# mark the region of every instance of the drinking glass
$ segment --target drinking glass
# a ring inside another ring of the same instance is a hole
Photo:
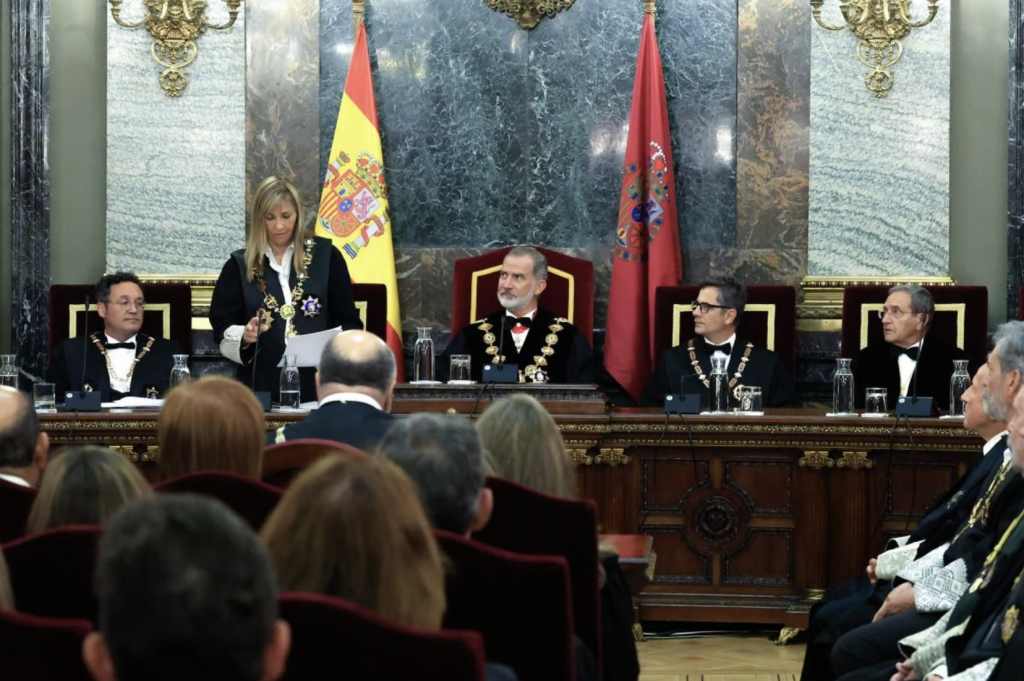
[[[471,355],[464,354],[462,355],[452,355],[450,359],[450,363],[449,384],[468,384],[472,383],[471,372]]]
[[[37,412],[52,413],[56,411],[55,407],[56,403],[55,396],[55,385],[52,383],[38,383],[33,386],[34,405]]]
[[[763,403],[762,398],[762,388],[757,386],[746,386],[739,389],[737,411],[741,413],[752,413],[761,412]]]
[[[17,355],[11,354],[0,355],[0,382],[0,386],[6,386],[18,389],[18,376]]]
[[[964,405],[961,399],[964,392],[970,387],[971,379],[967,368],[968,360],[953,360],[954,366],[954,372],[951,377],[950,384],[950,407],[949,412],[951,416],[964,416]]]
[[[174,361],[174,365],[170,373],[169,380],[169,389],[182,385],[188,382],[191,377],[187,361],[189,357],[187,354],[177,354],[172,356]]]
[[[283,410],[297,410],[301,408],[300,389],[300,374],[297,364],[297,355],[285,355],[285,364],[280,373],[280,405]]]
[[[866,394],[864,415],[885,415],[888,413],[887,404],[887,388],[872,387],[866,388]]]

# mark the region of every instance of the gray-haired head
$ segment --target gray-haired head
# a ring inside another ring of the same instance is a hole
[[[925,331],[929,330],[934,317],[935,307],[933,296],[928,290],[921,286],[910,284],[892,286],[887,293],[887,297],[900,292],[907,293],[910,298],[910,309],[913,314],[918,315],[926,315],[924,321],[924,327]]]
[[[746,287],[733,277],[713,277],[701,281],[698,285],[698,289],[713,288],[718,289],[717,304],[727,309],[733,309],[737,311],[735,323],[737,327],[743,314],[747,300],[747,294]]]
[[[546,257],[535,248],[531,246],[515,246],[507,253],[505,257],[522,257],[526,256],[531,258],[533,262],[533,271],[534,277],[538,280],[546,280],[548,277],[548,266]]]
[[[1012,395],[1007,402],[1001,389],[1008,377],[1015,372],[1018,374],[1018,383],[1024,376],[1024,321],[1010,321],[999,326],[994,337],[994,347],[992,351],[999,363],[1000,375],[997,382],[995,375],[990,377],[987,388],[983,391],[983,403],[986,412],[995,420],[1006,422],[1008,417],[1008,411],[1012,404]]]

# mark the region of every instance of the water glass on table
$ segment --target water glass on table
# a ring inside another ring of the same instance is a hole
[[[33,391],[34,405],[36,412],[49,413],[56,413],[55,385],[52,383],[38,383],[33,386]]]
[[[740,413],[759,413],[763,411],[763,401],[762,388],[757,386],[744,386],[738,390],[738,398],[737,411]]]
[[[449,383],[456,385],[466,385],[472,383],[471,364],[471,355],[465,354],[459,355],[451,355],[450,362]]]
[[[282,410],[299,410],[301,406],[300,387],[301,383],[299,370],[297,366],[297,355],[285,355],[285,364],[280,373],[280,406]]]
[[[887,415],[888,411],[887,406],[887,389],[875,387],[874,388],[868,387],[866,391],[864,415],[877,417]]]

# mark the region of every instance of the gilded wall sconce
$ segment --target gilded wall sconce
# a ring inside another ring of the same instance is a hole
[[[575,0],[485,0],[486,5],[493,10],[504,13],[515,20],[522,29],[531,29],[538,25],[543,17],[552,17],[573,5]]]
[[[144,26],[153,38],[151,52],[154,59],[164,70],[159,77],[159,83],[167,96],[178,97],[188,85],[188,77],[184,69],[194,61],[199,51],[195,42],[207,29],[222,30],[228,29],[235,23],[242,0],[224,0],[229,12],[229,17],[226,23],[219,25],[208,23],[205,13],[207,4],[206,0],[143,0],[149,14],[142,20],[132,23],[123,21],[120,17],[120,10],[123,0],[109,0],[112,18],[121,26],[128,28]]]
[[[839,6],[845,21],[844,25],[831,25],[821,18],[821,10],[826,0],[810,0],[814,19],[823,28],[833,31],[850,29],[859,40],[856,50],[857,57],[872,70],[865,77],[865,86],[877,98],[884,98],[894,85],[894,77],[891,70],[901,59],[903,51],[901,39],[910,34],[911,29],[925,26],[932,22],[938,11],[937,0],[927,0],[928,5],[927,16],[918,22],[911,18],[911,0],[843,0]]]

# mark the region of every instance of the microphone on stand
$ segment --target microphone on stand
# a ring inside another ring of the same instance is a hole
[[[86,293],[84,301],[85,318],[83,332],[83,351],[82,355],[83,364],[79,391],[68,391],[64,396],[64,410],[81,411],[99,411],[102,407],[102,395],[97,391],[85,392],[85,385],[87,372],[88,350],[89,334],[88,330],[89,320],[89,310],[90,296]]]
[[[271,409],[271,393],[267,391],[256,391],[256,383],[257,363],[260,346],[259,342],[261,335],[262,322],[265,311],[262,307],[257,310],[256,319],[257,319],[256,338],[252,362],[251,381],[250,387],[253,392],[259,401],[264,412],[269,412]]]

